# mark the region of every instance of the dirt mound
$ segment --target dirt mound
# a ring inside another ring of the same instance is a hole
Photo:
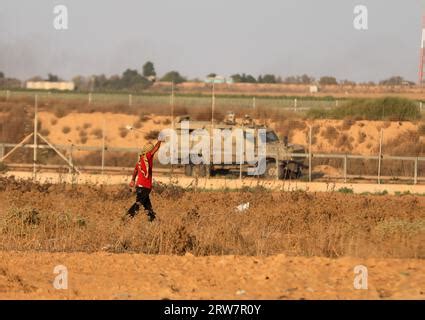
[[[336,168],[333,167],[328,165],[319,165],[314,167],[313,171],[316,172],[323,174],[324,174],[325,177],[340,177],[344,174],[341,171]]]

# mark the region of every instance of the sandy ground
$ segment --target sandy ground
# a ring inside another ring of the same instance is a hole
[[[7,299],[425,299],[425,261],[421,260],[371,259],[364,260],[349,258],[338,259],[289,257],[282,255],[267,257],[217,256],[195,257],[189,254],[182,256],[152,256],[136,254],[82,253],[70,253],[0,252],[0,299]],[[58,290],[53,287],[53,281],[57,275],[52,271],[56,265],[64,265],[68,272],[68,290]],[[365,265],[368,269],[368,290],[354,289],[355,265]]]
[[[171,127],[166,121],[170,121],[170,117],[149,115],[149,120],[141,122],[139,131],[126,132],[125,136],[121,135],[127,125],[132,125],[138,122],[139,117],[134,115],[103,113],[96,112],[92,113],[72,113],[61,118],[56,118],[52,112],[40,112],[39,116],[42,122],[42,128],[47,129],[49,133],[47,137],[52,143],[66,145],[71,144],[93,146],[102,146],[102,138],[101,131],[105,122],[105,143],[110,147],[141,147],[147,140],[144,136],[154,130],[160,130]],[[356,121],[350,126],[346,126],[342,120],[328,120],[303,120],[304,128],[297,128],[291,129],[290,142],[308,146],[307,126],[316,127],[315,137],[317,141],[312,146],[312,152],[348,152],[353,154],[376,155],[379,144],[380,129],[384,129],[383,141],[384,145],[397,138],[400,134],[410,131],[416,132],[418,128],[417,124],[410,122]],[[337,147],[338,141],[341,135],[347,135],[347,141]],[[335,134],[330,136],[325,133],[328,128],[335,128]],[[273,122],[269,125],[275,129],[283,125],[277,122]],[[81,142],[81,131],[86,133],[87,141]],[[71,130],[67,133],[62,132],[65,127]]]

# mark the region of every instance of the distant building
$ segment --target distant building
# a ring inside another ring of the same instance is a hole
[[[233,83],[233,81],[230,77],[230,79],[226,79],[225,77],[221,76],[218,76],[214,77],[208,77],[203,81],[206,83],[224,84],[226,83],[228,84]]]
[[[61,90],[63,91],[67,90],[72,91],[76,88],[74,82],[60,82],[40,81],[29,81],[27,82],[26,83],[26,88],[28,89],[49,90]]]
[[[315,85],[313,85],[309,87],[309,90],[311,94],[318,93],[319,91],[319,87]]]

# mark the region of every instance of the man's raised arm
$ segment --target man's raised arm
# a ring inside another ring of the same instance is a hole
[[[151,155],[154,156],[155,154],[159,149],[162,141],[160,140],[158,140],[151,152]]]

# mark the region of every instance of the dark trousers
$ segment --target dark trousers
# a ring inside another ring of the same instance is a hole
[[[139,212],[140,206],[141,205],[143,206],[149,216],[155,216],[149,196],[151,189],[146,188],[142,187],[137,187],[136,190],[136,201],[128,211],[127,213],[132,217],[133,217]]]

